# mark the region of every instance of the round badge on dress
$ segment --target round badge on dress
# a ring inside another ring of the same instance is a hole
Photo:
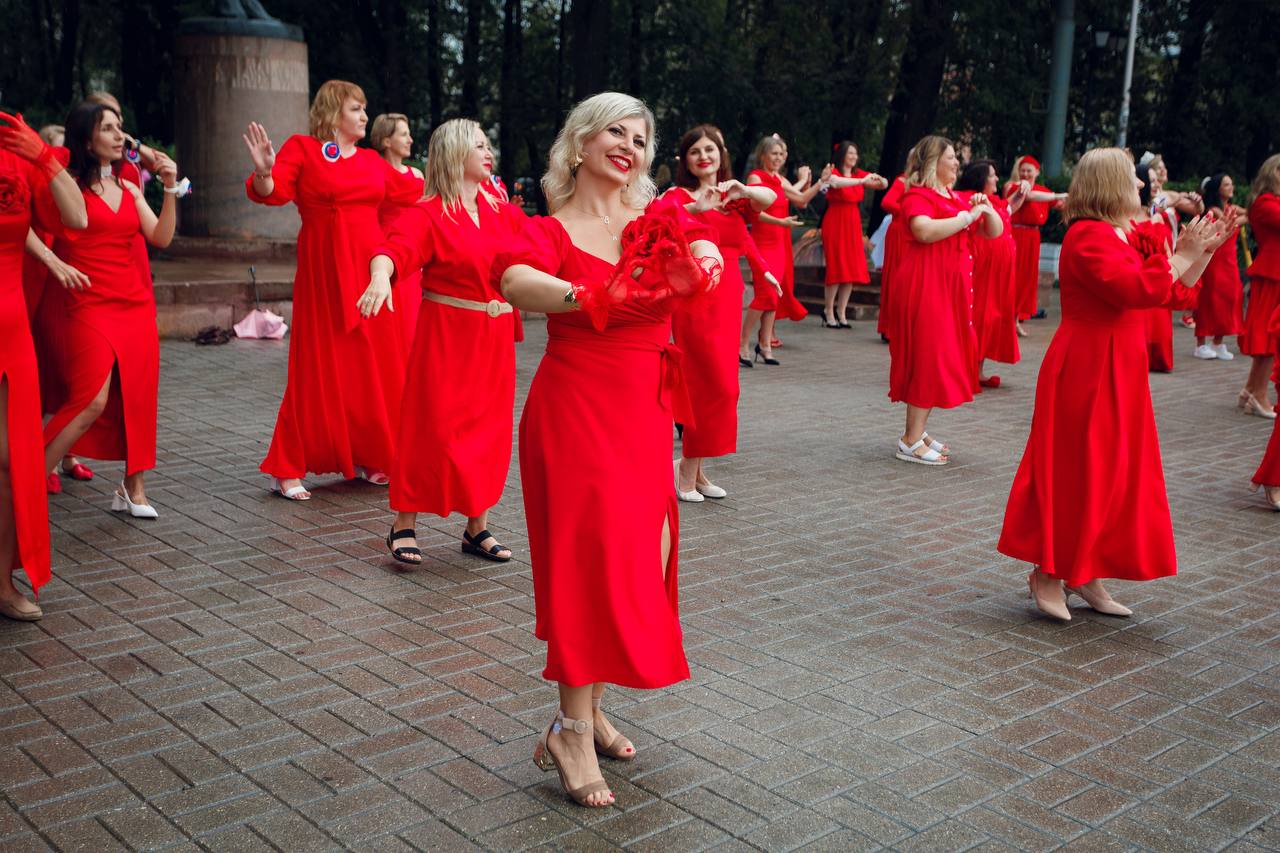
[[[322,155],[327,162],[336,163],[340,158],[340,149],[336,141],[331,141],[323,144],[322,149]]]
[[[140,152],[138,148],[134,147],[126,146],[124,152],[125,159],[130,163],[137,164],[140,160]]]

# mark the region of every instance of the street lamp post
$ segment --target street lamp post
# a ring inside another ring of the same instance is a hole
[[[1123,94],[1118,124],[1117,147],[1122,148],[1126,147],[1130,113],[1131,91],[1137,34],[1137,23],[1140,10],[1140,0],[1132,0],[1131,15],[1128,40],[1126,46],[1126,53],[1123,88]]]

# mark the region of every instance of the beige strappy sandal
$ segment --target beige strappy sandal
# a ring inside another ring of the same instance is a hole
[[[632,742],[620,733],[615,736],[609,744],[602,743],[602,734],[597,730],[593,729],[593,741],[597,753],[616,760],[627,761],[633,760],[637,754]],[[601,698],[592,698],[592,706],[594,711],[599,711],[601,706]]]
[[[554,768],[558,774],[563,789],[580,806],[591,808],[600,808],[614,805],[610,788],[603,778],[589,782],[577,788],[570,787],[563,769],[558,763],[548,744],[549,736],[553,733],[570,730],[578,734],[582,734],[593,731],[592,722],[584,720],[576,720],[565,717],[561,709],[540,737],[534,751],[533,759],[537,767],[547,773]],[[611,799],[600,803],[588,803],[588,797],[601,792],[609,794]]]

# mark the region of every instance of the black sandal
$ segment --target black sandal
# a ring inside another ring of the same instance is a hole
[[[394,559],[399,562],[412,565],[420,565],[422,561],[422,553],[419,547],[413,546],[394,547],[393,543],[398,540],[412,537],[416,539],[416,531],[412,529],[403,529],[398,531],[393,529],[386,539],[386,543]],[[409,556],[417,556],[418,559],[410,559]]]
[[[500,552],[509,549],[497,542],[496,538],[486,529],[473,536],[464,529],[463,536],[464,541],[461,545],[462,553],[478,556],[496,562],[506,562],[512,560],[511,556],[500,556]],[[479,544],[488,538],[494,538],[495,544],[488,550],[483,549]]]

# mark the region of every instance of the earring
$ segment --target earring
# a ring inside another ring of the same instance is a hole
[[[573,164],[573,168],[578,168],[583,162],[583,156],[580,154],[575,157],[575,159]]]

